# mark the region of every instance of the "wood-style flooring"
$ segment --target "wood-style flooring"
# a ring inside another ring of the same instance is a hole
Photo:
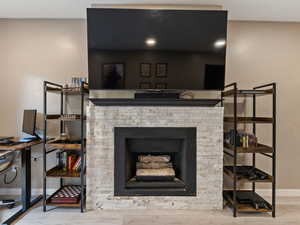
[[[273,218],[267,214],[241,214],[240,217],[234,218],[232,216],[232,211],[226,207],[223,211],[201,211],[179,210],[125,210],[109,211],[105,210],[101,211],[89,211],[81,214],[78,209],[52,209],[45,213],[42,212],[41,205],[31,210],[31,211],[17,222],[17,225],[72,225],[76,224],[85,225],[300,225],[300,197],[283,197],[278,198],[277,217]]]

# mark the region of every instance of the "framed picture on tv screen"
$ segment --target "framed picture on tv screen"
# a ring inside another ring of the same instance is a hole
[[[102,66],[102,78],[103,86],[107,89],[120,89],[124,88],[125,84],[125,64],[123,63],[104,63]]]
[[[155,89],[167,89],[167,83],[159,82],[161,83],[155,83]]]
[[[156,77],[165,78],[167,77],[168,65],[167,63],[157,63],[156,66]]]
[[[140,82],[139,85],[139,89],[151,89],[152,87],[151,83],[149,82]]]
[[[140,77],[148,78],[151,77],[151,64],[149,63],[141,63],[140,66]]]

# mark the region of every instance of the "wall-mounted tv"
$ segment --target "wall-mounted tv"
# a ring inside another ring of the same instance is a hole
[[[87,10],[88,38],[88,49],[89,81],[91,89],[111,89],[115,90],[126,89],[140,89],[149,90],[154,89],[165,90],[224,90],[227,26],[227,11],[179,10],[155,10],[133,9],[109,9],[93,8]]]

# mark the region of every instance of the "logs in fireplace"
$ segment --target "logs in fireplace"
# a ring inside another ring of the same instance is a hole
[[[114,129],[115,135],[115,191],[114,189],[115,196],[177,196],[196,196],[196,128],[147,128],[123,127]]]
[[[175,177],[175,171],[173,167],[173,165],[171,161],[171,157],[168,155],[154,156],[156,155],[141,155],[138,157],[138,161],[136,164],[136,178],[135,176],[136,181],[174,181]]]

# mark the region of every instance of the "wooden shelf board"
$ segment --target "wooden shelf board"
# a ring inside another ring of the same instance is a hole
[[[273,148],[263,144],[258,144],[257,147],[247,147],[249,148],[237,147],[236,149],[238,154],[239,153],[273,153]],[[234,146],[229,144],[224,144],[224,148],[227,150],[232,151],[234,151]]]
[[[252,117],[237,117],[237,123],[273,123],[273,118],[269,117],[254,117],[256,118]],[[233,123],[234,122],[234,118],[232,117],[224,117],[224,122],[229,122]]]
[[[62,118],[61,119],[61,114],[48,114],[47,116],[47,120],[55,120],[70,121],[80,121],[81,119],[81,115],[79,114],[77,114],[75,119],[70,119],[64,118],[66,119]],[[86,120],[86,116],[84,116],[84,120]]]
[[[58,149],[67,150],[81,150],[81,144],[60,144],[52,143],[48,143],[47,146],[48,146],[52,149],[54,148]]]
[[[80,206],[80,201],[77,203],[52,203],[48,202],[46,203],[48,207],[49,206],[59,207],[74,208],[79,208]]]
[[[254,95],[257,96],[263,96],[273,94],[273,89],[257,90],[253,90],[249,89],[251,90],[237,90],[237,92],[236,92],[238,97],[253,97]],[[222,92],[222,96],[225,97],[234,97],[235,91],[233,90],[230,90]]]
[[[61,168],[56,166],[56,167],[53,168],[47,171],[46,176],[49,177],[71,177],[69,178],[74,177],[80,177],[80,172],[72,171],[65,171]]]
[[[61,140],[58,138],[55,139],[47,142],[47,147],[51,149],[55,149],[68,150],[81,150],[81,144],[63,143],[56,143],[56,142]]]
[[[59,88],[47,87],[47,91],[49,92],[56,93],[61,93],[61,92],[66,94],[73,95],[80,95],[82,93],[80,89],[64,88]],[[83,90],[84,93],[87,94],[89,93],[89,91],[88,87],[85,87]]]
[[[263,180],[249,180],[248,178],[244,177],[242,177],[239,175],[236,176],[238,177],[240,176],[240,179],[237,179],[238,182],[245,183],[254,183],[252,182],[261,183],[271,183],[273,179],[272,180],[272,176],[269,175],[267,179]],[[226,168],[226,167],[225,165],[223,170],[226,175],[232,179],[234,179],[234,174],[230,169]],[[262,171],[260,170],[256,168],[257,170]]]
[[[61,90],[61,88],[59,88],[47,87],[47,91],[50,92],[60,92]]]
[[[50,120],[53,119],[58,119],[62,116],[59,114],[47,114],[46,117],[46,119]]]
[[[237,204],[237,211],[243,213],[254,212],[258,212],[262,213],[263,212],[272,212],[272,209],[256,209],[251,206],[252,205],[244,204]],[[223,194],[225,199],[229,204],[232,208],[234,205],[234,203],[232,198],[230,194],[233,192],[231,191],[224,191]],[[256,193],[254,194],[259,198],[263,200],[272,208],[270,204],[260,196]],[[237,192],[251,192],[253,191],[241,190]]]

